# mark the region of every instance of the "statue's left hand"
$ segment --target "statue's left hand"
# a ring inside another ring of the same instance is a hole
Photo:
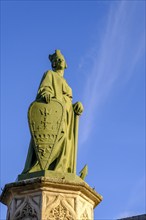
[[[80,102],[76,102],[73,106],[73,107],[75,114],[80,115],[81,115],[84,109],[82,103]]]

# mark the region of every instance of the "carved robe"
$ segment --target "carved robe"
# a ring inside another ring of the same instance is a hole
[[[51,71],[47,71],[44,75],[41,82],[39,87],[38,92],[36,99],[36,102],[38,99],[41,103],[41,99],[44,102],[42,95],[44,92],[50,95],[52,99],[56,99],[61,102],[64,107],[64,117],[62,129],[61,133],[61,137],[54,146],[54,148],[50,156],[50,163],[48,169],[49,170],[54,170],[60,172],[69,172],[73,173],[74,171],[74,162],[75,164],[74,157],[74,114],[72,102],[72,91],[71,89],[63,77],[61,76],[56,72]],[[34,144],[33,140],[31,140],[26,161],[25,167],[23,171],[23,173],[33,172],[41,170],[34,149]]]

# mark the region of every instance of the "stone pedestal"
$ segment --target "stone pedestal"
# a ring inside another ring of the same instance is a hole
[[[59,174],[54,176],[53,172],[44,171],[43,176],[41,178],[42,173],[40,173],[34,178],[32,174],[28,177],[32,178],[23,180],[23,179],[27,177],[22,175],[18,177],[19,181],[5,185],[3,192],[0,199],[3,204],[7,205],[8,209],[7,214],[7,220],[70,220],[93,220],[93,209],[102,201],[102,196],[101,196],[79,177],[73,174]]]

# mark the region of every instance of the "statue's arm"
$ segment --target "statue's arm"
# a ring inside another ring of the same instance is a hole
[[[52,83],[52,75],[51,71],[47,71],[44,75],[42,79],[38,90],[36,99],[42,99],[44,100],[48,103],[50,100],[54,95],[54,91]]]

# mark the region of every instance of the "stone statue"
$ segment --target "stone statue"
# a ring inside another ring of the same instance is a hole
[[[49,55],[49,59],[52,65],[52,70],[47,71],[44,75],[41,81],[35,101],[30,105],[28,112],[28,118],[31,135],[31,139],[27,157],[25,166],[22,174],[31,173],[36,171],[47,170],[52,170],[57,172],[72,173],[76,173],[76,164],[77,144],[78,122],[78,117],[83,111],[83,105],[79,102],[72,104],[72,91],[64,78],[64,71],[67,67],[67,65],[64,57],[61,53],[60,50],[56,50],[53,55]]]

